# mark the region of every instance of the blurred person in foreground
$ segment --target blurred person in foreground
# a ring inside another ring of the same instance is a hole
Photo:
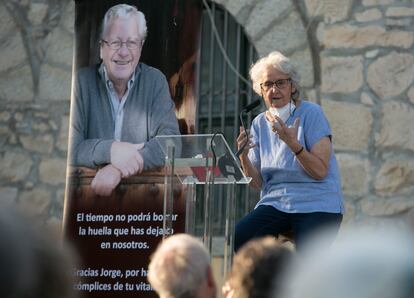
[[[103,20],[100,41],[100,56],[103,62],[98,65],[81,69],[77,71],[73,97],[74,101],[71,108],[70,155],[70,163],[75,166],[84,166],[99,169],[91,184],[92,188],[96,194],[105,196],[110,195],[121,179],[140,173],[145,170],[161,166],[164,162],[164,155],[155,139],[156,135],[178,135],[179,131],[174,111],[174,104],[170,96],[168,84],[164,75],[158,70],[139,61],[147,33],[147,27],[144,14],[131,5],[119,4],[110,8],[106,13]]]
[[[293,252],[278,241],[272,237],[265,237],[252,240],[245,244],[235,255],[230,275],[223,288],[223,293],[226,298],[262,298],[271,297],[271,292],[281,288],[281,283],[284,279],[288,267],[293,260]],[[272,296],[276,298],[281,296]]]
[[[287,276],[285,283],[286,287],[282,294],[284,298],[385,298],[414,298],[414,244],[412,236],[412,232],[406,233],[400,231],[387,229],[363,230],[359,227],[358,231],[342,231],[331,247],[327,248],[323,245],[317,245],[317,240],[302,256],[301,260],[294,265]],[[278,288],[274,297],[279,297],[280,292]]]
[[[152,255],[148,270],[148,279],[151,285],[161,298],[216,298],[216,285],[210,264],[210,257],[208,252],[200,240],[187,234],[176,234],[162,241],[153,255]]]
[[[344,210],[339,170],[333,150],[331,129],[321,107],[317,104],[300,99],[300,77],[295,67],[287,57],[275,51],[257,61],[249,70],[255,92],[263,98],[267,110],[254,119],[250,131],[245,132],[242,127],[237,141],[239,149],[246,145],[240,156],[242,166],[247,176],[252,177],[251,187],[261,188],[261,197],[255,208],[237,224],[235,234],[235,251],[252,238],[270,235],[276,236],[287,231],[292,231],[296,247],[300,250],[311,234],[323,226],[332,225],[339,229]]]
[[[41,232],[33,229],[33,223],[18,213],[9,206],[0,205],[0,297],[5,298],[73,298],[77,296],[73,289],[74,279],[73,281],[72,270],[75,265],[73,255],[61,244],[60,239],[56,239],[50,234],[46,233],[44,228]]]

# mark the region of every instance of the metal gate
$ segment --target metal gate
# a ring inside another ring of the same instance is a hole
[[[201,133],[209,133],[222,132],[230,146],[236,151],[236,141],[240,128],[239,113],[242,108],[257,98],[248,79],[248,71],[253,61],[257,60],[257,52],[244,33],[243,29],[227,11],[215,3],[203,1],[204,7],[202,18],[200,65],[198,72],[198,93],[196,124],[196,132]],[[260,194],[256,191],[252,191],[246,187],[237,191],[236,217],[239,218],[254,207]],[[224,226],[224,219],[225,193],[222,188],[216,187],[215,200],[214,228],[214,233],[222,233]],[[256,111],[245,118],[245,125],[250,126],[251,121],[258,111]],[[198,218],[202,218],[202,214],[199,214]],[[202,208],[198,209],[202,212]]]

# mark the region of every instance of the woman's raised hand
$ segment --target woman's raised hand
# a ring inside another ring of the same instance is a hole
[[[291,147],[291,145],[298,142],[297,137],[299,124],[300,122],[300,118],[296,118],[294,122],[293,126],[286,126],[282,119],[275,115],[274,115],[268,111],[266,111],[265,116],[267,121],[269,121],[272,127],[272,131],[284,142],[290,147]]]

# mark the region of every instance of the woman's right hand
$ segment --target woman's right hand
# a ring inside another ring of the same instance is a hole
[[[249,129],[245,131],[243,127],[240,127],[240,133],[237,139],[237,144],[239,151],[245,143],[246,144],[241,153],[240,156],[241,165],[246,176],[253,178],[250,184],[253,188],[260,188],[262,184],[262,179],[260,174],[257,169],[253,166],[251,162],[247,156],[250,149],[255,147],[257,145],[251,142],[251,137]]]
[[[246,130],[242,127],[240,127],[240,131],[237,141],[238,150],[240,150],[244,144],[246,144],[242,152],[241,153],[242,156],[247,156],[248,153],[250,149],[256,146],[256,145],[251,142],[251,138],[250,131],[248,130],[244,131]],[[246,143],[247,141],[247,145]]]

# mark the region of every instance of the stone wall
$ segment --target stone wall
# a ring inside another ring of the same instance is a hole
[[[262,0],[214,0],[229,11],[244,28],[247,35],[261,56],[273,50],[279,50],[288,55],[298,64],[306,97],[322,105],[330,121],[334,134],[334,148],[340,163],[347,211],[346,219],[347,223],[375,222],[379,219],[403,219],[414,206],[414,130],[411,123],[414,117],[414,0]],[[59,226],[62,216],[65,173],[73,49],[74,2],[69,0],[5,0],[0,3],[0,40],[3,47],[0,61],[0,199],[14,203],[44,221]]]
[[[0,3],[0,40],[3,48],[0,58],[0,197],[2,201],[13,202],[26,212],[53,227],[60,228],[63,212],[63,201],[65,184],[68,129],[74,38],[74,1],[57,1],[52,0],[44,1],[27,0],[23,1],[5,0]]]

